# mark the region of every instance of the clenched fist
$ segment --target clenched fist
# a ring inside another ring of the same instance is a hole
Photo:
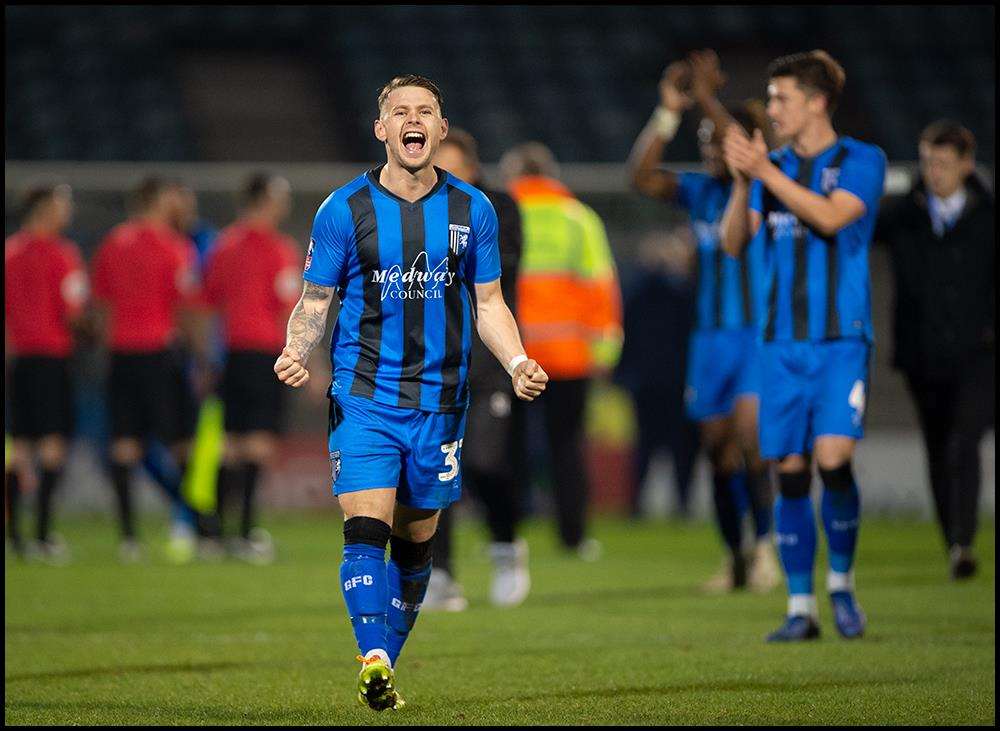
[[[286,346],[274,364],[274,370],[280,382],[296,388],[305,384],[309,379],[309,373],[303,362],[300,354]]]
[[[516,366],[511,377],[514,390],[518,398],[527,401],[532,401],[545,390],[549,377],[535,360],[529,359]]]

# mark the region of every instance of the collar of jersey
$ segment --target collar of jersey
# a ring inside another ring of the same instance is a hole
[[[401,205],[414,206],[420,205],[437,193],[446,183],[448,178],[448,173],[437,166],[433,166],[437,174],[438,178],[434,186],[423,196],[415,201],[411,202],[395,194],[386,188],[381,184],[379,179],[381,171],[386,165],[382,164],[367,173],[368,182],[375,187],[375,188]]]
[[[837,149],[842,143],[845,137],[838,136],[835,142],[818,153],[808,158],[800,156],[794,150],[791,144],[787,144],[779,151],[782,156],[791,156],[800,160],[811,160],[815,161]]]

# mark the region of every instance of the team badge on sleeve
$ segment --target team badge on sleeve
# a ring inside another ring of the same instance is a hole
[[[456,256],[462,256],[468,245],[468,240],[471,229],[467,226],[456,224],[449,224],[449,247],[452,253]]]
[[[309,244],[306,257],[305,259],[304,270],[307,271],[310,269],[312,262],[314,247],[314,239],[311,238]]]

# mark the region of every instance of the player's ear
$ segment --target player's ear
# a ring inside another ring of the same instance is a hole
[[[387,139],[388,135],[387,131],[384,124],[381,119],[376,119],[374,123],[374,133],[376,138],[381,142],[385,143]]]
[[[825,95],[820,93],[813,93],[807,97],[807,104],[811,112],[815,114],[822,114],[827,113],[827,99]]]
[[[440,140],[443,141],[447,136],[448,131],[449,127],[447,118],[442,117],[441,124],[441,133]]]
[[[962,171],[965,176],[971,175],[975,170],[975,160],[974,155],[971,153],[962,157]]]

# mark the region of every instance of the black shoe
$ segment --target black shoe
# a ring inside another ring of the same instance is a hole
[[[977,561],[972,553],[971,548],[956,545],[951,548],[950,557],[951,564],[950,571],[952,580],[961,580],[971,578],[976,574],[978,566]]]
[[[767,636],[766,643],[798,642],[818,639],[820,635],[820,630],[818,625],[812,617],[801,615],[786,617],[785,622],[778,629]]]

